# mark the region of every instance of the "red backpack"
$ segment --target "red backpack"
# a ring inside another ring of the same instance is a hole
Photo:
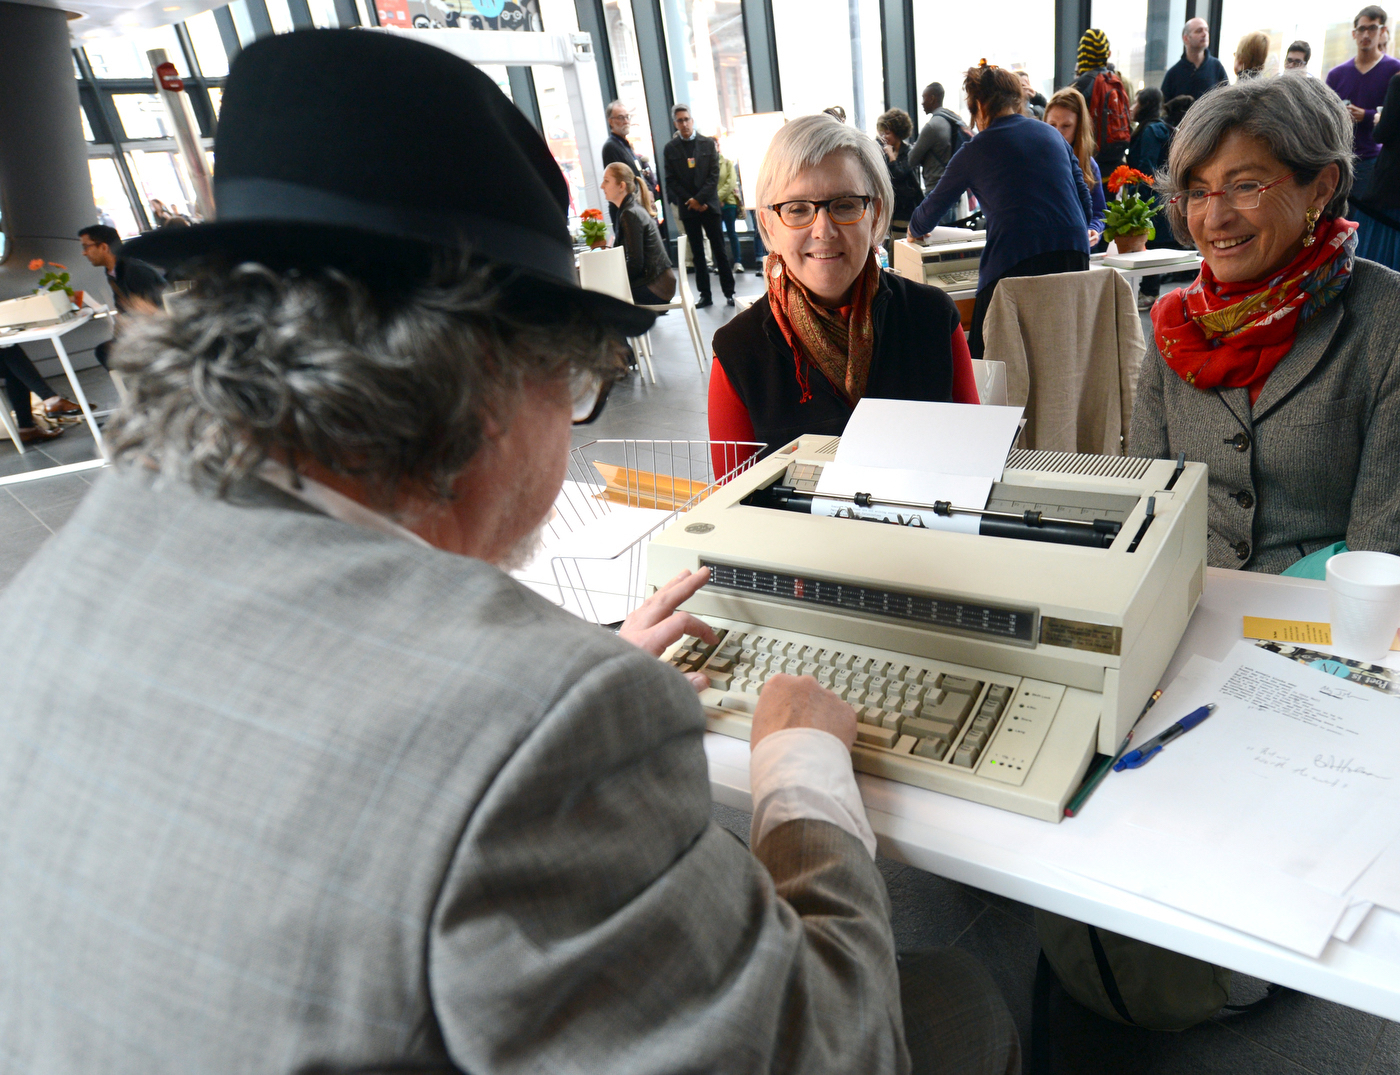
[[[1098,145],[1100,149],[1116,144],[1127,143],[1131,140],[1130,103],[1128,95],[1118,75],[1110,70],[1097,75],[1093,85],[1089,102],[1090,111],[1095,122]]]

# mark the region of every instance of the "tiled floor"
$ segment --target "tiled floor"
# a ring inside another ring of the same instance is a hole
[[[1232,1075],[1400,1075],[1400,1026],[1346,1007],[1296,993],[1284,994],[1258,1013],[1218,1018],[1182,1033],[1153,1033],[1115,1024],[1087,1012],[1061,993],[1052,1004],[1053,1070],[1068,1075],[1200,1075],[1217,1072]],[[1027,1046],[1029,1042],[1031,990],[1038,948],[1029,907],[889,860],[879,861],[893,901],[895,938],[902,950],[939,945],[962,946],[982,959],[1003,991]],[[574,444],[610,438],[705,439],[707,375],[698,368],[679,312],[663,316],[653,334],[658,383],[653,385],[636,376],[616,387],[604,414],[593,426],[575,431]],[[6,582],[72,511],[98,471],[0,487],[0,587]],[[20,458],[6,440],[0,444],[0,478],[23,470],[93,457],[92,440],[79,425],[57,440]],[[101,404],[111,403],[115,394],[102,370],[83,373],[84,388]],[[749,815],[716,805],[715,818],[747,841]],[[706,337],[735,313],[722,304],[699,313]],[[1263,983],[1237,975],[1233,995],[1238,1002],[1259,996]],[[750,274],[739,278],[739,295],[758,295],[762,282]]]

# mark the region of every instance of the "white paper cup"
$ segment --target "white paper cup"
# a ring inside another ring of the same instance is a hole
[[[1368,661],[1380,660],[1389,650],[1400,622],[1400,556],[1377,552],[1358,551],[1340,554],[1329,559],[1326,566],[1326,579],[1329,595],[1332,648],[1342,655]]]

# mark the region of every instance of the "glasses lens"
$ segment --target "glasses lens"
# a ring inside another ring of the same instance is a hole
[[[784,223],[792,227],[802,227],[811,223],[815,216],[815,208],[811,202],[802,201],[786,202],[780,210],[780,216]]]
[[[834,200],[830,203],[829,212],[833,221],[839,224],[849,224],[857,222],[865,215],[865,199],[853,197]]]
[[[584,424],[596,416],[606,383],[597,372],[589,370],[575,372],[571,383],[572,403],[572,424]]]

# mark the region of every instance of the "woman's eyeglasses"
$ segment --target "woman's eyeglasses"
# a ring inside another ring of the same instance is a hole
[[[814,222],[818,210],[826,209],[832,222],[842,226],[858,223],[865,215],[868,207],[873,198],[869,196],[844,196],[823,201],[794,200],[767,206],[769,210],[777,214],[782,223],[791,228],[807,227]]]
[[[1264,192],[1293,177],[1293,172],[1266,183],[1247,180],[1230,184],[1220,190],[1212,191],[1193,189],[1181,192],[1170,197],[1167,202],[1175,206],[1184,206],[1186,213],[1191,216],[1204,215],[1211,198],[1222,197],[1225,205],[1237,210],[1245,210],[1257,208]]]
[[[592,370],[577,370],[571,375],[570,386],[572,405],[572,424],[577,425],[586,425],[596,420],[603,411],[614,380]]]

